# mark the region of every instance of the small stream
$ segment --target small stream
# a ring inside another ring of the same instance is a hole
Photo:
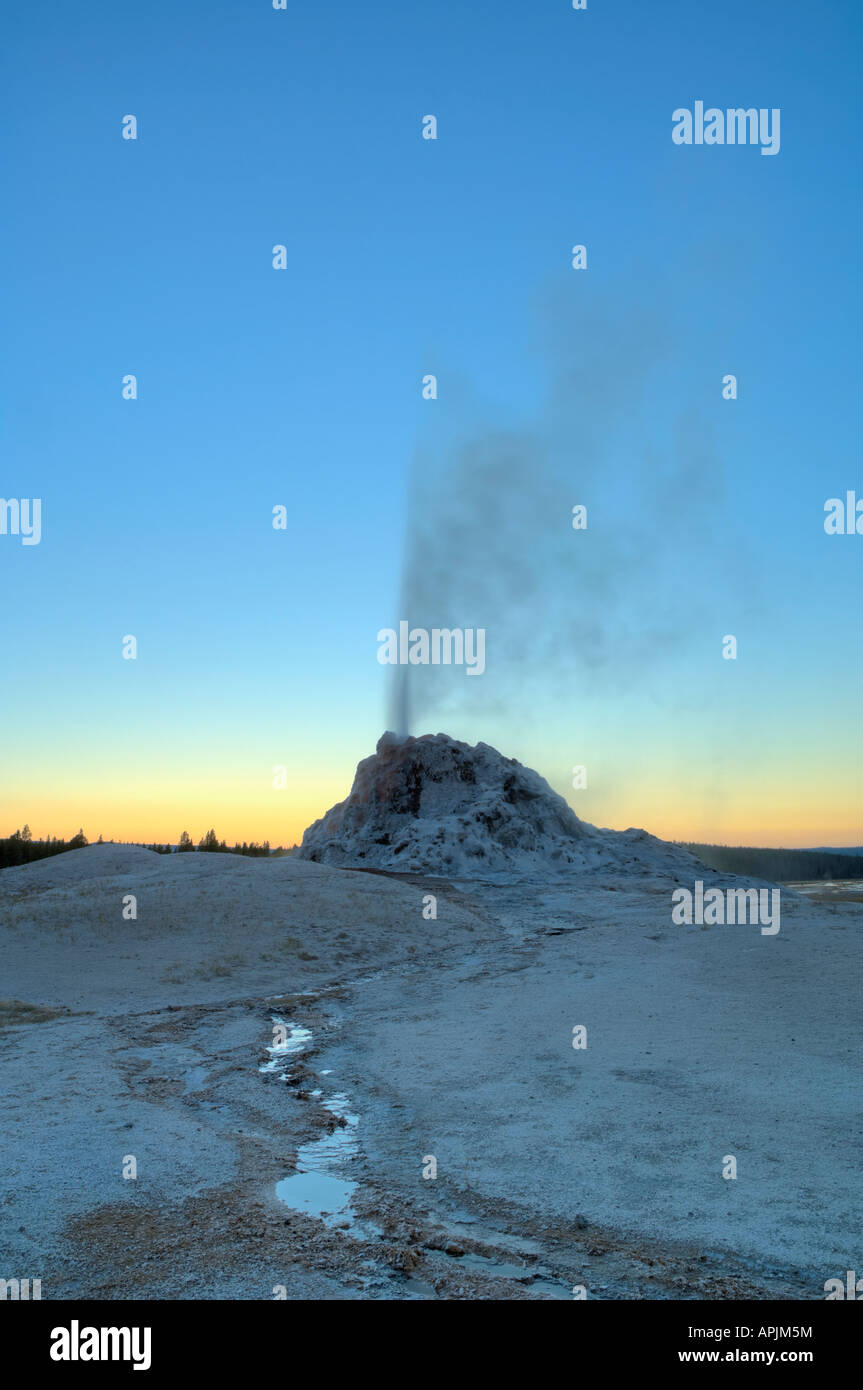
[[[311,1030],[287,1022],[279,1016],[272,1016],[272,1023],[288,1030],[285,1042],[269,1046],[267,1050],[270,1055],[270,1060],[258,1068],[260,1073],[274,1073],[280,1075],[283,1080],[287,1080],[288,1068],[285,1064],[285,1059],[295,1056],[303,1052],[313,1036]]]
[[[357,1130],[360,1122],[346,1093],[338,1092],[325,1099],[320,1088],[309,1094],[340,1123],[319,1138],[301,1146],[298,1151],[295,1171],[276,1183],[276,1194],[279,1200],[296,1212],[318,1218],[328,1227],[336,1227],[366,1239],[381,1235],[379,1230],[359,1221],[350,1203],[359,1183],[348,1175],[359,1153]],[[272,1022],[287,1029],[286,1041],[267,1048],[271,1059],[259,1068],[259,1072],[279,1075],[284,1082],[289,1079],[291,1059],[305,1052],[313,1038],[313,1031],[275,1016]],[[332,1067],[319,1072],[320,1077],[331,1076]]]
[[[322,1219],[325,1225],[347,1224],[348,1228],[355,1228],[358,1222],[350,1204],[358,1183],[345,1175],[359,1152],[356,1131],[360,1118],[351,1111],[349,1098],[343,1092],[319,1103],[331,1114],[344,1122],[319,1139],[299,1147],[295,1172],[278,1182],[275,1189],[278,1198],[296,1211]]]
[[[360,1183],[349,1174],[360,1153],[358,1130],[360,1121],[346,1092],[336,1092],[324,1100],[321,1088],[309,1094],[339,1122],[332,1130],[298,1149],[295,1171],[276,1183],[276,1197],[294,1212],[320,1219],[324,1225],[367,1240],[381,1238],[382,1229],[359,1219],[351,1204]],[[453,1264],[495,1278],[513,1280],[555,1299],[569,1299],[572,1293],[566,1284],[552,1277],[549,1269],[532,1270],[529,1263],[511,1263],[471,1251],[459,1256],[447,1256]],[[292,1060],[304,1052],[313,1039],[312,1031],[275,1016],[272,1021],[288,1030],[285,1042],[268,1048],[270,1060],[259,1068],[259,1072],[278,1075],[287,1082]],[[492,1233],[494,1244],[510,1249],[514,1257],[539,1250],[534,1241]],[[450,1234],[461,1234],[464,1228],[456,1220]],[[318,1072],[320,1078],[332,1076],[332,1067]],[[420,1285],[417,1275],[408,1275],[407,1283]],[[436,1296],[431,1284],[420,1296]],[[468,1230],[469,1235],[487,1237],[486,1232]]]

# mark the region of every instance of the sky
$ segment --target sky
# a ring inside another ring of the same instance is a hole
[[[791,846],[860,844],[861,535],[825,535],[824,502],[863,487],[859,455],[859,77],[863,12],[857,3],[592,0],[579,12],[566,0],[313,3],[309,0],[159,0],[137,7],[98,3],[19,7],[3,16],[4,244],[8,357],[0,388],[1,497],[42,499],[41,543],[0,534],[2,589],[0,835],[28,822],[33,833],[176,842],[181,831],[289,844],[343,795],[388,723],[389,671],[378,662],[378,632],[413,614],[405,574],[425,576],[424,621],[486,628],[486,673],[418,685],[414,731],[488,742],[540,771],[585,820],[685,840]],[[695,104],[781,110],[781,147],[675,145],[671,113]],[[587,530],[571,529],[574,504],[587,505]],[[722,399],[725,374],[737,375],[738,399]],[[587,268],[572,269],[573,245],[587,246]],[[437,376],[437,400],[422,398],[427,373]],[[137,377],[137,400],[122,398],[126,374]],[[437,140],[422,138],[427,114],[437,117]],[[737,659],[722,658],[725,636],[737,637]],[[137,118],[137,139],[121,137],[126,115]]]

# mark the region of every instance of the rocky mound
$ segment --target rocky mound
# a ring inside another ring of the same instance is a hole
[[[457,877],[480,878],[613,867],[649,869],[662,874],[692,870],[693,857],[640,831],[602,832],[582,821],[540,775],[482,742],[473,747],[442,734],[402,739],[388,732],[379,740],[375,754],[359,763],[350,795],[305,831],[298,857],[341,867],[356,866]]]

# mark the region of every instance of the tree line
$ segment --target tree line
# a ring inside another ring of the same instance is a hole
[[[85,847],[89,842],[82,829],[69,840],[61,840],[55,837],[49,837],[44,840],[33,840],[29,827],[26,823],[22,830],[17,828],[13,835],[0,840],[0,868],[26,863],[74,849]]]
[[[35,861],[68,851],[85,847],[90,843],[82,828],[68,840],[50,836],[40,840],[34,840],[27,824],[21,829],[16,829],[13,835],[0,839],[0,868],[15,866]],[[292,852],[282,847],[272,849],[269,840],[237,843],[229,847],[224,839],[220,841],[212,828],[195,844],[185,829],[176,845],[155,843],[131,842],[139,846],[161,854],[192,852],[215,852],[236,854],[253,857],[264,857]],[[106,843],[100,833],[97,844]]]
[[[797,881],[863,879],[863,857],[830,851],[739,847],[679,842],[709,866],[719,871],[744,876],[751,876],[780,882]]]

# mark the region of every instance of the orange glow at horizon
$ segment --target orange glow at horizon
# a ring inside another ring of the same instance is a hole
[[[175,844],[185,829],[196,845],[211,827],[226,844],[268,840],[273,848],[299,844],[306,829],[349,793],[350,782],[333,776],[318,788],[291,789],[270,795],[264,800],[231,796],[199,798],[177,796],[167,800],[104,794],[4,797],[0,804],[0,836],[6,836],[28,824],[34,840],[52,836],[68,840],[81,828],[92,843],[101,834],[106,841]],[[582,800],[577,793],[562,793],[580,818],[604,828],[622,830],[635,825],[664,840],[760,847],[811,848],[821,845],[853,847],[863,843],[856,800],[826,797],[827,805],[817,805],[811,796],[804,807],[765,794],[737,806],[729,798],[719,807],[690,796],[671,800],[671,794],[637,795],[634,788],[608,805],[596,794]]]

